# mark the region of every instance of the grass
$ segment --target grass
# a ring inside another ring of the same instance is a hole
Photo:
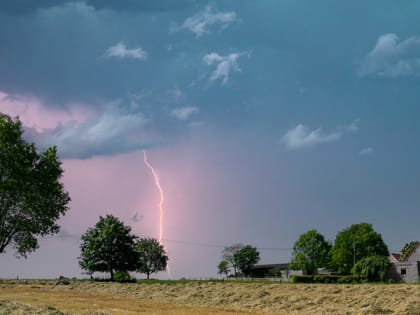
[[[416,314],[420,314],[420,285],[395,284],[289,284],[274,282],[225,281],[217,280],[179,280],[175,281],[141,280],[136,283],[119,283],[72,280],[66,286],[56,281],[17,280],[2,280],[0,284],[0,314],[147,314],[221,314],[226,315],[241,314]],[[12,306],[18,309],[22,307],[24,311],[4,312],[4,308]]]

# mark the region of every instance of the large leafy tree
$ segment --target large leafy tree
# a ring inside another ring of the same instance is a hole
[[[159,241],[153,238],[141,238],[136,242],[135,247],[137,254],[136,271],[147,274],[147,279],[149,279],[150,275],[157,272],[166,270],[167,264],[169,259],[164,249],[163,245],[160,244]]]
[[[365,223],[361,223],[359,224],[354,224],[338,233],[331,251],[331,263],[330,268],[339,273],[344,274],[350,274],[354,265],[359,261],[370,256],[380,256],[385,257],[389,255],[388,249],[382,238],[382,236],[374,230],[371,224]]]
[[[27,254],[37,249],[38,245],[37,237],[58,233],[59,229],[57,221],[67,211],[70,198],[60,181],[63,171],[55,147],[48,148],[44,152],[38,153],[34,144],[26,142],[23,138],[23,131],[21,123],[18,118],[13,118],[0,112],[0,253],[4,253],[8,246],[12,246],[16,252],[18,256],[26,257]]]
[[[249,276],[252,267],[256,264],[257,264],[260,259],[259,253],[256,247],[254,247],[250,245],[244,245],[239,251],[234,254],[234,261],[235,261],[238,268],[241,272],[247,276]]]
[[[291,269],[299,270],[303,270],[308,274],[316,274],[317,268],[324,267],[328,265],[329,259],[329,253],[331,246],[325,239],[324,236],[314,229],[302,234],[299,238],[295,243],[293,249],[291,265]]]
[[[94,272],[109,272],[112,280],[114,280],[114,271],[124,272],[136,270],[136,265],[137,255],[134,249],[136,237],[131,234],[131,228],[125,225],[117,218],[111,215],[105,217],[101,217],[97,223],[93,228],[89,228],[85,234],[81,238],[82,242],[80,246],[81,250],[81,254],[79,262],[81,268],[91,274]]]

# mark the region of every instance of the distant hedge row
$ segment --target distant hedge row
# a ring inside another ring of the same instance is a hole
[[[293,275],[291,279],[292,283],[360,283],[364,281],[365,280],[363,277],[359,276],[355,276],[347,275],[349,276],[331,275]]]

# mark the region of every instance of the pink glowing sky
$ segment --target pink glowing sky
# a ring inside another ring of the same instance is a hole
[[[242,167],[236,167],[232,155],[241,146],[232,147],[233,139],[229,139],[227,143],[215,146],[217,136],[204,129],[198,130],[194,127],[194,132],[184,141],[176,145],[149,150],[149,159],[160,176],[165,196],[163,226],[163,241],[170,257],[171,271],[175,278],[187,275],[198,277],[214,276],[222,248],[214,245],[228,245],[232,243],[254,241],[249,233],[254,229],[259,230],[258,219],[252,217],[245,221],[241,216],[245,216],[255,179],[248,178]],[[62,266],[66,264],[68,275],[81,276],[77,263],[79,236],[97,222],[99,216],[111,213],[117,216],[130,226],[136,235],[158,237],[159,225],[159,195],[150,172],[143,163],[143,152],[139,150],[134,152],[110,156],[96,156],[84,159],[63,159],[64,176],[63,181],[72,199],[69,212],[61,219],[62,231],[58,237],[45,239],[40,241],[41,248],[26,260],[18,260],[17,264],[9,264],[14,268],[6,268],[3,272],[10,275],[12,270],[22,277],[46,277],[62,272]],[[13,116],[19,116],[24,125],[38,130],[53,129],[70,121],[80,124],[94,114],[76,105],[71,106],[65,111],[48,109],[35,99],[17,99],[9,100],[4,93],[0,99],[0,107],[2,111]],[[48,266],[48,273],[45,267],[44,255],[49,256],[55,263]],[[243,183],[250,182],[249,187],[242,184],[238,186],[237,180]],[[278,259],[287,259],[288,255],[278,255]],[[249,167],[258,168],[251,160]],[[264,176],[258,180],[264,186]],[[7,259],[14,259],[10,254]],[[58,244],[66,244],[63,248]],[[166,278],[164,273],[159,276]],[[252,158],[252,152],[247,154]]]

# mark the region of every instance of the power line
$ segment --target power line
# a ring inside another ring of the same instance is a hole
[[[230,246],[228,245],[219,244],[200,242],[188,241],[163,238],[162,241],[189,246],[205,247],[220,248],[224,248]],[[38,240],[60,239],[73,239],[80,238],[80,236],[76,235],[60,235],[58,236],[49,236],[39,237]],[[257,245],[257,249],[261,250],[278,251],[288,251],[292,250],[292,248],[270,247],[258,247]]]

